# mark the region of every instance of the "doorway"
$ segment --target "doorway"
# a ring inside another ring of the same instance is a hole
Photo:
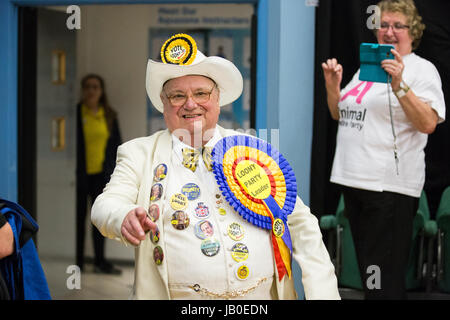
[[[152,57],[152,44],[158,41],[154,30],[164,30],[168,35],[179,30],[191,30],[201,38],[200,42],[211,44],[204,49],[206,54],[215,54],[221,44],[230,45],[223,53],[233,57],[234,62],[242,65],[247,88],[246,103],[242,97],[236,105],[239,117],[231,119],[234,109],[223,112],[224,120],[236,128],[254,127],[254,95],[255,61],[249,58],[255,55],[256,46],[254,9],[252,4],[214,5],[185,4],[181,5],[151,4],[147,5],[91,5],[81,6],[81,30],[69,30],[66,25],[67,16],[66,6],[38,8],[20,7],[19,12],[22,22],[19,41],[21,58],[19,64],[23,70],[19,79],[21,103],[19,109],[19,202],[24,204],[40,225],[37,241],[40,255],[63,257],[74,260],[75,250],[75,109],[79,96],[79,80],[87,73],[94,72],[103,76],[112,106],[118,111],[122,137],[124,141],[152,133],[154,127],[150,118],[149,103],[144,86],[146,61]],[[107,241],[106,255],[116,260],[133,261],[133,251],[114,241]],[[199,22],[204,20],[211,25],[166,25],[175,21],[172,17],[176,12],[199,16]],[[228,27],[220,27],[217,21],[210,23],[205,17],[216,15],[235,17],[235,21],[229,29],[231,18],[224,22]],[[91,225],[87,218],[85,251],[88,256],[93,254],[89,229]]]

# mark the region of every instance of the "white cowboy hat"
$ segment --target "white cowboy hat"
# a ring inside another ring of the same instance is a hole
[[[213,56],[207,57],[201,52],[195,48],[193,54],[196,58],[189,64],[174,64],[158,62],[148,59],[146,75],[146,87],[147,93],[153,105],[158,111],[163,112],[163,104],[160,95],[165,82],[171,79],[189,75],[202,75],[214,80],[220,90],[219,102],[219,106],[223,106],[233,102],[241,95],[243,88],[243,79],[241,73],[231,61],[217,56]]]

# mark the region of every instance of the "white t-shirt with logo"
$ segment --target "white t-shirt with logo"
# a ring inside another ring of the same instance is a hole
[[[330,181],[334,183],[356,188],[374,191],[390,191],[414,197],[420,197],[425,179],[425,156],[424,151],[427,141],[428,135],[418,131],[407,117],[391,88],[389,88],[392,108],[398,158],[398,175],[394,155],[394,139],[392,130],[387,89],[387,83],[368,82],[359,80],[359,69],[351,81],[341,92],[341,97],[338,106],[340,115],[335,156]],[[438,123],[445,121],[445,104],[441,84],[441,80],[437,70],[432,63],[411,52],[402,58],[404,63],[403,79],[417,97],[432,107],[437,113],[439,118]]]

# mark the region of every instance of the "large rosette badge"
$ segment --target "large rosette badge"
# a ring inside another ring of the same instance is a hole
[[[259,227],[272,230],[272,242],[280,281],[286,273],[291,277],[292,244],[287,222],[287,217],[293,210],[296,202],[297,190],[296,178],[292,169],[287,161],[272,145],[258,138],[242,135],[222,138],[215,146],[212,152],[213,164],[213,170],[220,189],[228,203],[247,221]]]

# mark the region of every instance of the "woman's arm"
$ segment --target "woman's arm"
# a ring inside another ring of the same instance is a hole
[[[332,58],[327,60],[327,62],[322,63],[322,68],[324,73],[326,92],[327,90],[327,102],[328,106],[331,116],[334,120],[339,120],[339,112],[338,105],[340,98],[340,85],[342,80],[342,76],[343,70],[342,65],[338,64],[336,59]]]
[[[411,88],[404,96],[398,99],[405,113],[408,118],[413,124],[415,128],[419,131],[423,133],[429,134],[433,133],[437,125],[438,121],[438,116],[435,110],[431,108],[428,104],[420,100],[414,93]]]
[[[419,99],[414,93],[413,88],[408,90],[406,94],[401,97],[397,97],[407,117],[412,123],[417,130],[423,133],[430,134],[434,131],[438,122],[438,116],[435,110],[431,108],[431,106]],[[388,72],[392,77],[391,86],[394,93],[398,91],[402,82],[402,74],[404,67],[403,61],[401,55],[396,50],[392,49],[391,51],[396,59],[389,59],[382,61],[382,66],[386,72]]]

